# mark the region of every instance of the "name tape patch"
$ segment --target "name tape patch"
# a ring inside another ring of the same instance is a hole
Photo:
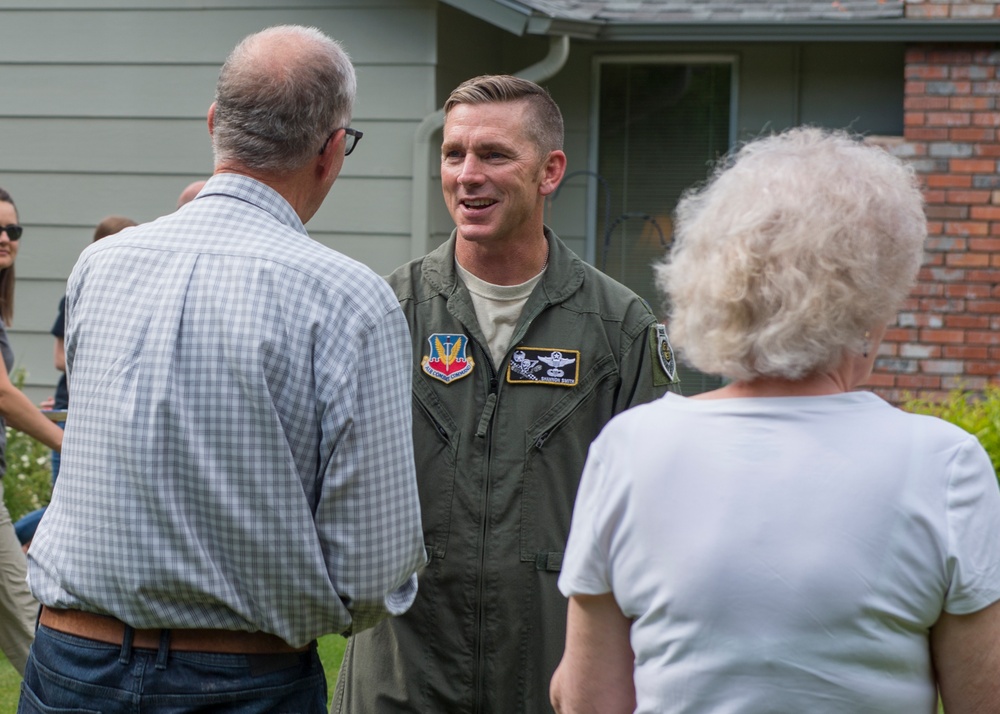
[[[525,384],[543,384],[570,387],[578,385],[580,370],[580,353],[576,350],[519,346],[514,351],[508,366],[506,379],[508,383]]]

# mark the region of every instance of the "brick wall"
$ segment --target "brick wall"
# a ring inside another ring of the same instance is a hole
[[[1000,18],[1000,0],[974,0],[970,2],[966,0],[905,0],[904,13],[906,18],[921,19],[963,19]],[[882,3],[886,0],[877,0]]]
[[[913,46],[907,49],[905,75],[904,142],[893,150],[913,162],[924,183],[930,236],[925,261],[915,291],[888,332],[869,384],[890,400],[899,402],[908,393],[937,398],[956,388],[980,389],[989,381],[1000,381],[1000,98],[1000,43],[986,46]],[[907,17],[1000,17],[1000,1],[948,3],[937,0],[907,0]]]

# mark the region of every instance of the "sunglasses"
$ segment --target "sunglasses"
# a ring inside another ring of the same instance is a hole
[[[0,225],[0,233],[6,232],[10,241],[17,241],[21,238],[23,231],[22,226],[15,224],[10,224],[6,226]]]

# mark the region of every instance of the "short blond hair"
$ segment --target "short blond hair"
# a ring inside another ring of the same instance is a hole
[[[482,75],[465,81],[452,91],[444,106],[446,116],[455,106],[511,102],[525,102],[529,108],[530,117],[525,130],[542,155],[562,149],[564,140],[564,122],[560,109],[547,91],[536,83],[511,75]]]
[[[670,339],[686,362],[704,372],[742,380],[766,377],[797,379],[835,367],[846,351],[860,352],[867,330],[892,319],[912,287],[922,259],[926,228],[922,197],[913,170],[881,148],[873,147],[846,133],[806,127],[749,142],[719,166],[707,185],[687,191],[676,210],[675,241],[670,256],[656,268],[657,283],[668,299]]]

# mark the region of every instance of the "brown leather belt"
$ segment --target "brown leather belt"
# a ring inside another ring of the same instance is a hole
[[[269,633],[211,629],[170,629],[169,634],[169,650],[226,654],[281,654],[303,652],[309,650],[309,645],[301,648],[294,648],[278,637]],[[67,634],[108,644],[122,646],[125,635],[125,624],[113,617],[76,610],[55,609],[42,605],[39,623],[48,628]],[[157,629],[134,629],[133,647],[144,649],[159,649],[164,631]]]

